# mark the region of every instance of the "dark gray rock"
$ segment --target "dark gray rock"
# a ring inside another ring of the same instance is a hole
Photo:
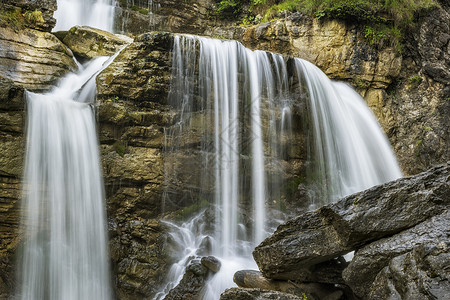
[[[373,283],[369,294],[367,298],[376,300],[380,299],[448,299],[450,292],[450,257],[449,248],[450,246],[448,234],[446,240],[441,242],[435,241],[417,247],[412,251],[394,258],[389,263],[377,276]]]
[[[291,279],[301,275],[303,269],[328,260],[363,246],[374,240],[393,235],[420,223],[447,210],[450,202],[450,162],[413,177],[405,178],[369,189],[365,191],[349,196],[334,204],[328,205],[290,220],[284,224],[279,226],[276,232],[260,244],[253,253],[254,258],[263,274],[268,278],[283,279]]]
[[[165,300],[179,300],[198,299],[200,291],[201,291],[205,284],[208,276],[208,268],[203,265],[200,260],[196,259],[190,262],[182,279],[179,284],[168,293],[164,299]]]
[[[221,295],[220,300],[303,300],[303,298],[290,294],[274,291],[259,289],[251,289],[229,288]]]
[[[202,265],[203,265],[213,272],[216,273],[220,270],[221,266],[221,263],[216,257],[212,256],[206,256],[208,257],[203,257],[201,260]]]
[[[393,272],[406,280],[413,276],[418,276],[420,267],[416,264],[407,265],[406,260],[417,259],[423,260],[423,257],[418,258],[412,254],[416,249],[433,245],[434,249],[441,244],[445,245],[450,239],[450,212],[447,210],[446,212],[412,228],[390,237],[376,241],[357,251],[353,259],[347,268],[343,271],[343,276],[347,284],[351,287],[355,294],[361,297],[366,298],[377,275],[380,277],[379,283],[375,284],[375,289],[379,290],[382,285],[386,289],[390,284],[384,286],[381,282],[388,282],[386,275]],[[434,270],[433,266],[429,264],[430,271],[428,274],[437,274],[441,272],[446,272],[447,280],[450,275],[449,270]],[[378,275],[384,267],[389,268],[384,271],[383,275]],[[450,267],[450,261],[447,261],[447,267]],[[403,264],[401,268],[397,268],[398,264]],[[445,255],[449,256],[448,248]],[[405,283],[404,288],[410,286]]]
[[[342,290],[334,284],[306,283],[296,283],[292,281],[277,280],[265,278],[260,271],[249,270],[243,270],[236,272],[233,278],[234,282],[241,288],[252,288],[277,291],[298,296],[307,295],[308,299],[339,299],[344,295],[344,291]]]

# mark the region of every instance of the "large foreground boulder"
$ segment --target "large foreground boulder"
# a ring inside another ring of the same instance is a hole
[[[297,217],[280,226],[275,233],[260,244],[254,251],[254,257],[264,276],[273,279],[282,279],[298,283],[307,282],[321,282],[321,275],[311,278],[314,270],[320,270],[320,266],[331,262],[344,253],[351,251],[356,251],[351,263],[335,267],[336,275],[334,284],[350,287],[353,294],[362,299],[446,299],[450,293],[450,254],[449,250],[450,238],[450,162],[413,177],[400,179],[347,197],[338,202]],[[273,282],[269,280],[259,278],[259,282]]]
[[[328,205],[316,210],[297,217],[278,227],[277,231],[258,246],[253,253],[255,259],[263,274],[269,278],[282,279],[290,279],[299,277],[303,270],[322,262],[324,262],[361,247],[372,241],[399,233],[447,210],[450,202],[450,164],[443,165],[413,177],[405,178],[369,189],[363,192],[349,196],[334,204]]]

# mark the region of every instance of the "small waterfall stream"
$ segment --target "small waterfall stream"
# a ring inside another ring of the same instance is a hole
[[[277,222],[266,216],[270,208],[284,192],[285,183],[267,170],[277,164],[282,171],[295,143],[292,139],[292,127],[295,122],[293,111],[304,102],[310,121],[313,141],[309,158],[312,167],[310,172],[317,174],[309,185],[313,201],[310,208],[381,183],[401,177],[401,173],[388,142],[375,118],[359,95],[346,84],[333,82],[315,66],[303,60],[260,51],[251,51],[235,41],[224,41],[194,36],[180,35],[175,37],[173,55],[173,76],[168,103],[178,109],[180,114],[176,125],[166,129],[166,152],[173,153],[185,150],[186,137],[194,131],[200,142],[203,175],[200,184],[205,191],[214,187],[212,204],[215,211],[214,229],[209,231],[212,248],[211,253],[222,262],[222,269],[212,277],[203,292],[202,299],[218,299],[223,290],[234,285],[232,279],[235,272],[241,269],[257,268],[251,257],[251,250],[273,230]],[[160,299],[181,280],[186,265],[198,252],[203,238],[208,235],[208,230],[196,224],[205,218],[201,213],[189,222],[174,226],[174,239],[180,242],[182,249],[187,249],[178,263],[174,265],[167,280],[169,284],[155,298]],[[191,125],[201,123],[200,129],[191,129]],[[165,201],[171,202],[170,195],[166,194]]]
[[[24,195],[22,225],[26,238],[24,242],[19,271],[21,287],[17,297],[21,299],[111,299],[107,248],[105,207],[102,176],[100,166],[94,111],[92,105],[95,93],[95,76],[104,67],[108,57],[102,57],[94,60],[78,74],[70,74],[61,80],[58,87],[46,94],[38,94],[27,92],[27,145],[24,180]]]
[[[111,32],[113,31],[114,22],[115,0],[57,0],[58,9],[55,11],[54,16],[57,21],[53,31],[68,30],[72,27],[78,25],[89,26]]]
[[[27,143],[25,163],[22,211],[22,231],[25,237],[19,256],[18,280],[19,284],[17,293],[14,299],[48,299],[53,300],[104,299],[112,299],[108,258],[104,193],[93,104],[96,91],[95,76],[113,60],[114,56],[96,58],[84,66],[79,65],[80,69],[78,74],[69,74],[60,80],[57,87],[45,94],[26,92],[27,114]],[[88,25],[111,31],[114,18],[114,1],[107,0],[89,1],[72,1],[58,0],[58,10],[55,14],[57,21],[56,30],[66,30],[75,25]]]

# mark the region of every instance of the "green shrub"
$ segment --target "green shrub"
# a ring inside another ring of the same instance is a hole
[[[411,78],[410,76],[409,82],[412,87],[416,87],[420,85],[423,80],[424,79],[420,76],[412,76]]]

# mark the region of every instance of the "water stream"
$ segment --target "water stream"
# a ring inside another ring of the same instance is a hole
[[[22,211],[22,231],[25,236],[20,254],[18,273],[19,287],[15,299],[100,299],[111,299],[110,271],[108,264],[105,206],[104,194],[93,103],[95,98],[96,86],[95,77],[114,57],[98,57],[84,66],[79,65],[80,69],[77,75],[73,73],[64,77],[53,90],[45,94],[26,92],[27,114],[27,143],[25,163]],[[88,25],[111,31],[113,19],[113,1],[100,1],[58,1],[57,22],[56,30],[66,30],[75,25]]]
[[[289,58],[261,51],[251,51],[235,41],[225,41],[193,36],[179,35],[175,37],[173,52],[173,76],[168,102],[180,111],[180,117],[176,125],[166,129],[166,153],[173,156],[185,150],[186,138],[195,133],[195,140],[200,139],[202,178],[196,183],[203,190],[214,190],[207,195],[215,199],[208,202],[214,207],[215,215],[213,229],[208,230],[197,224],[206,218],[201,214],[189,221],[179,225],[172,224],[174,239],[180,243],[182,249],[189,249],[180,254],[180,261],[174,265],[167,279],[169,283],[155,299],[163,299],[167,292],[179,282],[190,259],[198,254],[203,239],[208,236],[212,246],[211,254],[217,257],[222,263],[222,269],[212,277],[203,291],[202,299],[218,299],[225,288],[233,286],[232,277],[237,270],[257,268],[251,257],[251,250],[275,229],[276,219],[266,217],[273,209],[280,196],[286,197],[286,183],[281,175],[285,174],[289,164],[295,161],[294,148],[299,145],[293,141],[293,124],[298,123],[293,112],[303,109],[303,116],[308,122],[312,141],[308,158],[309,172],[308,188],[310,192],[309,209],[328,203],[346,195],[401,177],[401,172],[388,142],[375,118],[360,96],[348,85],[331,81],[325,74],[309,62],[296,58]],[[173,203],[169,193],[164,200]],[[172,179],[176,174],[165,174]],[[203,124],[194,128],[195,124]]]
[[[89,26],[111,32],[113,31],[114,22],[115,0],[57,0],[57,5],[58,7],[54,14],[55,19],[57,20],[56,25],[53,31],[68,30],[72,27],[78,25]]]

